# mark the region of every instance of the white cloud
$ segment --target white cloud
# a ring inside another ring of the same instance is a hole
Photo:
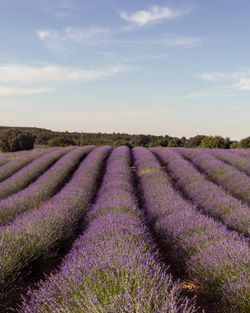
[[[82,69],[59,66],[50,65],[46,66],[35,67],[24,65],[7,65],[5,66],[0,66],[0,82],[9,83],[30,84],[34,83],[49,82],[63,82],[92,81],[104,77],[114,76],[120,73],[128,71],[133,68],[130,66],[122,65],[112,66],[107,68],[101,69]]]
[[[169,9],[171,8],[165,7],[157,6],[153,6],[148,10],[143,10],[135,12],[130,14],[125,11],[122,11],[120,15],[121,18],[127,21],[137,25],[139,26],[143,26],[149,23],[150,23],[166,19],[172,19],[177,17],[188,13],[188,11],[174,10]]]
[[[240,90],[250,91],[250,78],[241,78],[239,82],[236,85],[236,87]]]
[[[37,34],[39,38],[43,41],[48,44],[64,42],[68,41],[81,44],[89,44],[93,45],[98,43],[103,37],[103,36],[108,34],[110,30],[98,27],[88,28],[80,28],[68,27],[61,31],[55,30],[41,30],[37,31]]]
[[[246,69],[246,70],[235,72],[228,73],[218,72],[204,73],[199,76],[203,80],[211,82],[229,82],[229,85],[219,86],[214,87],[212,88],[224,90],[229,89],[236,91],[236,90],[241,91],[250,91],[250,70]]]
[[[20,95],[18,96],[27,95],[33,95],[37,94],[46,93],[52,91],[52,89],[48,88],[33,89],[19,88],[12,87],[0,86],[0,96],[11,96]]]
[[[234,72],[229,73],[223,72],[218,72],[204,73],[200,75],[200,78],[203,80],[209,81],[213,82],[226,80],[237,81],[245,77],[250,76],[250,70],[247,69],[245,70]]]
[[[174,37],[170,37],[158,40],[155,41],[156,44],[160,44],[170,46],[177,46],[194,47],[199,46],[203,40],[202,38],[196,37],[176,37],[172,36]]]
[[[220,80],[225,79],[226,75],[225,77],[225,74],[221,73],[213,72],[215,73],[207,73],[201,74],[200,78],[203,80],[209,81],[211,82],[215,82]]]

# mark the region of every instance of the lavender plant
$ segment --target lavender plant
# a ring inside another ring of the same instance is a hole
[[[230,152],[237,155],[241,156],[249,160],[250,158],[250,149],[231,149]]]
[[[52,167],[26,188],[12,195],[7,198],[0,201],[0,225],[4,225],[10,222],[18,215],[32,208],[38,207],[44,201],[48,199],[57,192],[60,187],[63,186],[75,168],[79,163],[93,148],[93,146],[84,146],[86,147],[77,148],[72,151],[68,153],[55,163]]]
[[[28,154],[23,154],[20,158],[14,159],[13,160],[8,162],[0,167],[0,182],[7,178],[16,172],[29,163],[43,155],[51,151],[52,150],[45,149],[39,150],[41,149],[37,150],[32,150],[32,152]]]
[[[45,204],[39,208],[27,212],[17,217],[15,221],[9,225],[2,228],[0,234],[0,298],[7,296],[20,276],[23,275],[23,270],[29,268],[30,263],[36,260],[44,262],[52,254],[56,255],[59,251],[55,249],[59,247],[67,240],[73,239],[78,223],[82,220],[92,201],[96,191],[97,182],[101,175],[101,171],[109,154],[112,148],[108,146],[104,146],[89,153],[74,174],[70,182]]]
[[[5,164],[9,162],[9,160],[4,158],[0,158],[0,167]]]
[[[212,149],[208,151],[210,153],[217,158],[237,168],[244,173],[246,173],[249,177],[250,175],[250,160],[248,160],[245,158],[239,155],[231,153],[230,151],[221,149]]]
[[[36,179],[52,165],[62,156],[73,149],[73,147],[68,148],[61,148],[55,151],[53,151],[40,157],[27,165],[7,179],[0,183],[0,199],[6,198],[10,195],[19,191],[24,188],[31,183]]]
[[[185,265],[186,271],[190,278],[198,281],[203,289],[209,297],[220,303],[226,312],[241,313],[248,313],[250,308],[249,303],[250,290],[249,285],[249,248],[246,239],[240,237],[236,232],[228,231],[226,227],[212,218],[202,215],[188,202],[183,199],[173,188],[170,180],[166,173],[162,170],[158,161],[149,150],[142,148],[134,148],[133,153],[135,160],[136,172],[139,182],[139,190],[142,195],[145,209],[153,229],[158,238],[163,250],[168,256],[169,250],[175,257],[177,262]],[[149,160],[141,165],[144,159]]]
[[[50,276],[46,281],[40,283],[39,289],[28,293],[32,300],[24,302],[22,312],[28,313],[57,312],[106,312],[127,313],[131,312],[146,313],[150,312],[169,313],[179,312],[186,313],[195,311],[193,304],[179,296],[179,288],[173,282],[170,275],[166,273],[164,266],[160,263],[155,244],[144,222],[142,213],[138,208],[137,201],[135,197],[129,167],[130,159],[128,147],[120,147],[113,151],[108,161],[103,183],[95,203],[89,212],[85,224],[89,225],[86,231],[75,243],[71,251],[66,257],[58,273]]]
[[[247,175],[243,173],[231,166],[217,159],[213,156],[201,149],[178,149],[183,156],[194,164],[198,169],[206,174],[211,180],[220,185],[226,190],[232,193],[236,197],[244,201],[250,206],[250,179]]]
[[[248,235],[250,231],[250,213],[247,205],[236,199],[226,192],[220,187],[207,179],[189,162],[182,157],[178,152],[170,148],[165,149],[157,148],[150,149],[159,157],[161,161],[166,167],[168,173],[174,181],[177,187],[183,192],[185,196],[195,204],[202,212],[207,213],[226,224],[228,227]]]
[[[34,153],[34,151],[40,151],[45,150],[43,151],[47,150],[43,148],[38,148],[40,149],[36,149],[27,151],[21,151],[5,153],[0,152],[0,166],[15,159],[17,159],[26,156],[35,154]],[[47,152],[52,151],[52,150],[50,147]]]

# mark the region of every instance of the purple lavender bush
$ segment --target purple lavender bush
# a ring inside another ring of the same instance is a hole
[[[202,149],[177,149],[183,156],[194,164],[198,169],[206,174],[211,180],[220,185],[225,189],[230,192],[236,197],[244,201],[250,206],[250,179],[247,175],[243,173],[231,166],[217,159],[213,156],[207,152]]]
[[[241,156],[249,160],[250,160],[250,149],[231,149],[230,152],[237,155]]]
[[[180,312],[187,313],[195,312],[194,305],[186,299],[182,299],[179,295],[179,288],[173,282],[170,275],[166,273],[164,266],[160,263],[155,244],[144,222],[143,215],[139,209],[134,193],[131,174],[129,170],[130,157],[128,147],[119,147],[113,151],[108,161],[105,176],[95,204],[91,208],[84,223],[88,225],[86,231],[74,244],[70,253],[66,256],[59,272],[51,276],[45,281],[39,283],[39,289],[29,292],[30,300],[24,302],[22,309],[23,313],[62,312],[108,312],[125,313],[134,312],[147,313],[151,312],[168,313]]]
[[[54,163],[62,156],[73,149],[73,148],[61,148],[55,151],[53,151],[42,156],[25,166],[20,170],[11,176],[0,183],[0,199],[6,198],[10,195],[19,191],[24,188],[31,183],[47,170]]]
[[[92,200],[95,194],[98,180],[101,176],[101,171],[111,150],[110,146],[104,146],[89,153],[74,174],[70,182],[64,188],[41,207],[24,213],[16,218],[10,225],[1,228],[0,233],[0,298],[8,296],[18,279],[23,275],[22,270],[29,268],[31,261],[43,262],[50,257],[51,254],[55,255],[60,252],[55,248],[62,247],[65,241],[74,238],[77,225],[81,221],[89,207]]]
[[[18,215],[32,208],[38,207],[43,201],[47,200],[58,191],[59,188],[65,183],[69,176],[75,168],[80,162],[93,148],[93,146],[87,146],[83,147],[77,148],[70,152],[65,155],[55,163],[52,167],[26,188],[22,190],[17,193],[12,195],[7,198],[0,201],[0,225],[6,224],[10,222]]]
[[[47,150],[49,152],[53,150],[50,148],[38,148],[40,149],[36,149],[27,151],[21,151],[5,153],[0,152],[0,166],[15,159],[21,158],[25,156],[32,155],[34,154],[34,150],[36,152],[41,151],[45,151]]]
[[[10,162],[10,160],[6,158],[2,157],[0,159],[0,167],[5,164],[9,162]]]
[[[37,150],[31,150],[33,151],[27,154],[23,154],[20,158],[14,159],[12,161],[8,162],[0,167],[0,182],[7,178],[16,172],[29,163],[38,158],[44,154],[48,153],[52,150],[46,149]]]
[[[246,173],[249,177],[250,175],[250,160],[247,160],[246,158],[236,154],[231,153],[231,151],[230,150],[218,149],[210,149],[212,150],[208,150],[211,154],[222,161],[223,161],[235,167],[244,173]]]
[[[245,313],[249,312],[250,306],[249,299],[250,295],[249,282],[249,248],[247,240],[241,237],[238,233],[230,231],[222,224],[209,217],[203,215],[194,207],[189,202],[185,201],[173,187],[170,179],[164,171],[160,169],[160,164],[150,151],[144,148],[134,148],[133,153],[135,161],[136,171],[137,177],[139,181],[139,188],[148,218],[163,250],[168,255],[170,250],[175,257],[177,263],[185,265],[186,271],[190,278],[198,281],[203,289],[211,299],[220,303],[225,312],[240,313]],[[148,160],[142,167],[141,163],[144,159]]]
[[[207,179],[189,162],[182,157],[178,152],[170,148],[153,148],[152,150],[160,159],[163,164],[166,165],[167,171],[175,183],[176,186],[184,193],[185,197],[194,203],[201,211],[210,215],[223,222],[230,228],[243,233],[249,236],[250,226],[250,211],[247,205],[236,199],[226,192],[220,187]]]

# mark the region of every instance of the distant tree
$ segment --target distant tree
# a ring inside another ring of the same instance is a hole
[[[181,143],[181,147],[184,147],[187,140],[186,137],[185,138],[184,136],[180,138]]]
[[[125,140],[116,140],[115,142],[114,140],[113,147],[115,147],[126,146],[130,148],[132,148],[132,146],[130,142]]]
[[[171,138],[168,142],[168,147],[180,147],[182,146],[182,142],[181,139],[174,137],[175,138]]]
[[[201,141],[207,136],[204,135],[196,135],[198,136],[191,137],[188,139],[186,141],[184,145],[187,148],[196,148],[200,146],[201,145]]]
[[[239,147],[242,148],[250,148],[250,136],[248,137],[247,137],[243,139],[239,142]]]
[[[206,136],[206,137],[202,139],[200,146],[202,148],[220,148],[225,149],[229,148],[230,144],[230,139],[228,138],[224,139],[223,137],[219,136]]]
[[[147,147],[150,141],[150,137],[147,135],[138,135],[137,138],[137,145],[140,146]]]
[[[76,143],[72,140],[61,136],[59,137],[51,138],[48,142],[48,146],[50,147],[59,146],[63,146],[61,147],[76,145]]]
[[[94,145],[98,146],[107,145],[114,146],[127,145],[132,147],[137,146],[152,147],[156,146],[171,147],[179,147],[196,148],[201,146],[201,142],[207,136],[199,135],[186,139],[185,137],[179,138],[167,135],[163,136],[147,135],[131,135],[124,133],[94,133],[80,132],[82,133],[74,132],[55,132],[47,129],[31,127],[19,127],[15,129],[24,133],[31,133],[35,139],[35,143],[39,145],[46,145],[46,144],[63,146],[72,145]],[[205,140],[205,145],[208,146],[215,147],[219,146],[225,148],[249,148],[249,136],[241,141],[241,146],[228,138],[224,139],[218,144],[218,142],[209,140]],[[13,130],[13,128],[0,126],[0,134],[9,130]],[[4,147],[9,146],[9,144],[6,136],[2,136],[2,140]],[[54,142],[54,138],[58,138],[59,136],[61,139],[56,139]],[[214,136],[221,138],[220,136]]]
[[[232,141],[230,145],[230,149],[235,149],[239,148],[239,142],[235,141]]]
[[[52,138],[53,138],[53,134],[43,133],[38,133],[36,136],[35,144],[36,143],[38,145],[47,145],[49,140]]]
[[[0,138],[0,150],[3,152],[12,152],[24,150],[32,150],[34,146],[35,138],[31,133],[27,132],[23,132],[17,129],[13,128],[7,130],[1,131]]]

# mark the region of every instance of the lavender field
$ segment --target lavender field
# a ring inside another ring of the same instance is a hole
[[[249,245],[250,225],[250,150],[195,149],[181,148],[148,148],[138,147],[131,149],[125,146],[114,149],[110,146],[82,146],[84,147],[45,148],[35,151],[0,154],[0,312],[47,313],[61,312],[116,313],[250,313]]]

